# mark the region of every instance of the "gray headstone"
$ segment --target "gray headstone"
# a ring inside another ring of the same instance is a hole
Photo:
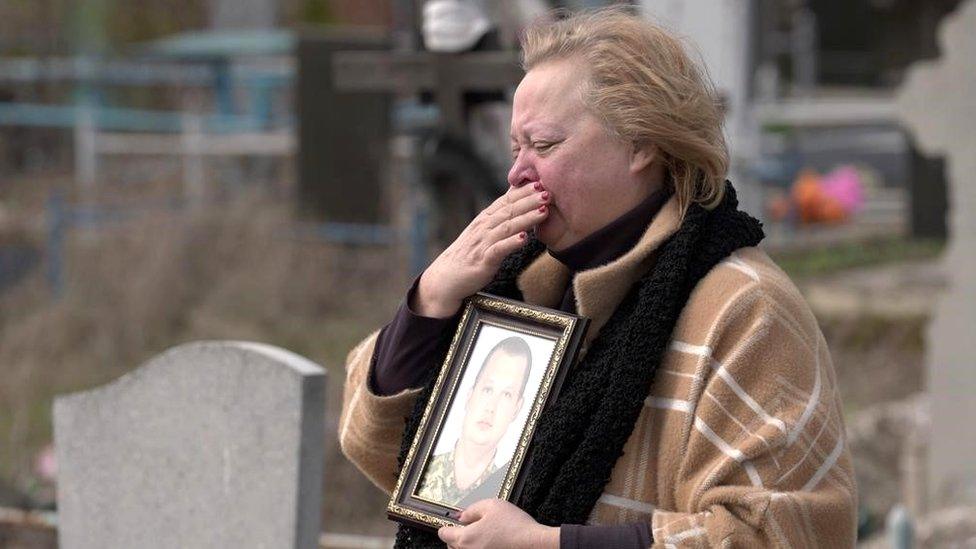
[[[945,19],[939,31],[942,58],[913,65],[898,96],[897,104],[902,117],[924,151],[929,154],[946,155],[948,168],[949,240],[944,260],[947,290],[940,298],[927,333],[928,388],[931,401],[931,429],[929,464],[929,488],[935,506],[950,502],[976,504],[976,440],[972,424],[976,414],[976,399],[971,397],[976,389],[976,339],[973,335],[976,324],[976,153],[976,62],[976,0],[967,0]]]
[[[317,548],[320,524],[324,431],[325,372],[318,365],[278,347],[246,342],[198,342],[175,347],[104,387],[56,398],[54,406],[55,445],[59,467],[58,490],[59,538],[63,548],[219,548]]]
[[[342,91],[336,88],[333,72],[334,54],[338,51],[371,51],[389,49],[386,36],[373,30],[330,28],[302,32],[297,49],[298,75],[296,85],[296,117],[300,122],[298,130],[298,185],[296,194],[298,210],[304,216],[318,220],[349,223],[380,224],[388,221],[384,183],[388,181],[386,167],[389,155],[390,123],[389,116],[392,94],[384,92]]]

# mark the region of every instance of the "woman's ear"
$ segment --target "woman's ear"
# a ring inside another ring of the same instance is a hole
[[[630,159],[630,169],[631,173],[638,173],[644,170],[648,167],[658,158],[659,150],[656,145],[649,143],[638,143],[636,142],[632,144]]]

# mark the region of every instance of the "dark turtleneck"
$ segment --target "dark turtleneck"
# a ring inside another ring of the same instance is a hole
[[[652,220],[670,195],[665,189],[660,189],[652,193],[639,204],[610,223],[587,236],[578,242],[560,251],[549,250],[550,254],[570,269],[573,274],[607,264],[619,258],[636,245]],[[577,313],[573,284],[569,284],[559,310]]]
[[[560,251],[548,250],[551,255],[575,272],[586,270],[607,264],[623,255],[637,243],[670,194],[665,189],[659,189],[651,194],[636,206],[608,224],[592,233],[576,243]]]
[[[408,306],[416,293],[420,277],[418,275],[397,311],[392,321],[380,331],[374,350],[373,367],[370,373],[370,388],[377,394],[386,396],[421,386],[428,366],[443,338],[452,336],[449,329],[456,321],[461,311],[449,318],[435,318],[420,316]],[[611,222],[563,250],[548,250],[551,255],[571,270],[572,274],[601,266],[616,260],[634,247],[670,195],[667,190],[661,189],[652,193],[639,204]],[[560,548],[586,549],[600,547],[648,547],[652,541],[649,527],[645,522],[619,526],[596,526],[562,525]],[[577,311],[572,281],[567,287],[559,310],[572,313]]]

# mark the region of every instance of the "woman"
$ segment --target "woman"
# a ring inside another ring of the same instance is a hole
[[[487,499],[466,507],[459,520],[466,526],[441,528],[437,536],[450,547],[853,546],[856,492],[830,357],[814,317],[793,284],[757,246],[763,234],[757,221],[737,210],[734,190],[724,180],[729,162],[717,102],[710,84],[674,38],[657,26],[615,9],[584,14],[528,29],[522,41],[525,76],[514,96],[512,124],[513,163],[507,193],[482,212],[416,281],[392,323],[366,339],[350,352],[339,438],[344,452],[375,484],[389,491],[395,482],[400,441],[411,439],[464,298],[480,290],[577,313],[592,319],[581,353],[554,406],[541,419],[534,437],[528,479],[517,504]],[[429,546],[438,538],[401,526],[398,547]]]

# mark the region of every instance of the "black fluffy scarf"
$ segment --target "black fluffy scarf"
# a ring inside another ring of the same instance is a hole
[[[692,203],[678,231],[661,245],[655,266],[634,284],[581,359],[568,374],[557,400],[539,419],[527,462],[527,479],[516,504],[544,525],[583,524],[602,492],[636,422],[679,315],[696,283],[713,267],[737,249],[757,245],[764,236],[760,222],[737,208],[737,198],[729,182],[722,202],[711,211]],[[516,285],[517,276],[546,248],[534,239],[506,259],[495,278],[484,290],[495,295],[521,300],[522,296]],[[447,349],[445,345],[411,416],[407,420],[399,461],[401,467],[415,432]],[[435,534],[401,524],[396,539],[397,548],[444,547]]]

